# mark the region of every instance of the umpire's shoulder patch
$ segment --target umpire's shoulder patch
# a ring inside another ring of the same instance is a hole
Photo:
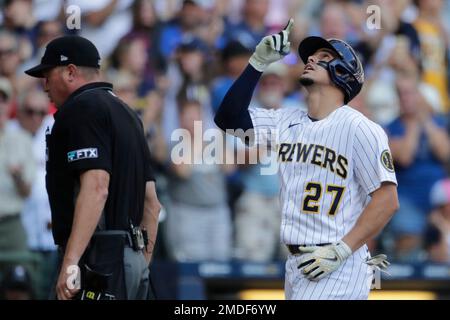
[[[381,163],[383,164],[384,168],[390,172],[394,172],[394,168],[393,159],[391,153],[387,149],[383,151],[381,155]]]
[[[67,154],[69,163],[72,162],[79,160],[85,159],[89,159],[98,158],[98,149],[96,148],[84,148],[86,149],[81,149],[68,152]]]

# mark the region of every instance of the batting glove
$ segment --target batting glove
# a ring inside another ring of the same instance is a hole
[[[351,248],[342,240],[331,245],[320,247],[316,246],[306,247],[301,247],[299,248],[302,253],[300,262],[298,269],[303,269],[302,271],[306,276],[306,278],[312,281],[318,281],[339,268],[342,264],[352,253]]]
[[[284,29],[277,34],[274,34],[264,37],[261,41],[256,47],[255,51],[251,57],[250,56],[249,62],[255,69],[263,73],[268,66],[268,65],[283,58],[285,56],[289,54],[290,48],[289,36],[295,20],[291,19],[290,20]]]
[[[376,269],[389,275],[389,274],[387,271],[387,269],[390,264],[388,260],[387,261],[387,256],[384,254],[380,254],[373,257],[372,257],[366,261],[366,264]]]

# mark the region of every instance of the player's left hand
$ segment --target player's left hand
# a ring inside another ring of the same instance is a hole
[[[263,73],[267,67],[272,63],[277,61],[283,58],[290,53],[290,48],[291,44],[289,40],[289,36],[294,24],[294,20],[291,18],[288,23],[283,30],[276,34],[269,35],[263,38],[260,42],[256,47],[255,51],[249,59],[249,63],[257,70]]]
[[[322,247],[315,246],[305,247],[300,247],[299,250],[303,253],[300,257],[300,262],[298,269],[302,270],[303,274],[305,274],[306,278],[312,281],[318,281],[339,268],[342,264],[352,253],[351,248],[342,240],[334,244]]]

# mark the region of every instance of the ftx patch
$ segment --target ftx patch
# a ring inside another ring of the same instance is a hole
[[[84,148],[86,149],[81,149],[68,152],[67,154],[69,163],[72,162],[79,160],[85,159],[89,159],[98,158],[98,149],[96,148]]]

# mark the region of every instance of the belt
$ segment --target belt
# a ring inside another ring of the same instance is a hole
[[[126,246],[131,247],[132,249],[133,245],[131,237],[131,236],[129,232],[124,230],[102,230],[100,231],[96,231],[93,235],[92,237],[105,236],[123,236],[126,240]],[[58,247],[58,251],[59,253],[64,255],[66,245],[59,245]]]
[[[122,236],[127,239],[127,244],[130,246],[132,246],[132,242],[130,233],[128,231],[122,230],[103,230],[99,231],[96,231],[93,235],[93,237],[100,236]]]
[[[290,244],[292,245],[286,245],[289,251],[292,255],[299,254],[301,254],[302,253],[299,248],[300,247],[305,247],[308,245],[294,245]],[[320,246],[318,247],[330,245],[332,243],[323,243],[319,244],[315,244],[310,246]]]

